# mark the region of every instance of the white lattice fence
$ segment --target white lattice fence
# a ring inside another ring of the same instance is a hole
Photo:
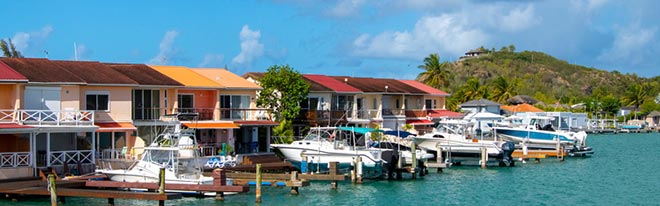
[[[0,153],[0,167],[6,168],[7,167],[24,167],[31,166],[31,156],[29,152],[17,152],[15,153]]]
[[[81,163],[92,163],[92,156],[93,154],[91,150],[76,150],[74,151],[60,151],[50,152],[50,165],[62,165],[65,163],[70,163],[68,164],[80,162]]]

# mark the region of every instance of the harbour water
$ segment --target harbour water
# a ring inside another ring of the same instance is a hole
[[[529,160],[526,164],[518,162],[516,167],[490,167],[486,169],[470,166],[452,167],[439,174],[432,170],[427,176],[413,180],[394,180],[366,181],[362,184],[340,183],[337,191],[330,190],[330,182],[312,182],[311,186],[302,188],[299,195],[290,195],[288,188],[262,187],[262,205],[660,205],[660,135],[656,132],[642,134],[618,134],[590,135],[587,143],[595,149],[595,154],[591,157],[567,157],[565,161],[561,162],[554,158],[543,159],[539,164]],[[228,196],[224,202],[216,201],[212,198],[185,198],[181,200],[166,201],[166,205],[256,205],[254,187],[250,193]],[[7,199],[0,199],[0,205],[50,205],[49,199],[45,197],[36,199],[22,199],[18,202],[12,202]],[[66,205],[105,205],[108,201],[104,199],[68,198]],[[115,205],[156,205],[155,201],[141,201],[117,199]]]

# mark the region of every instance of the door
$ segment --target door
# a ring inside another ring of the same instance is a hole
[[[179,94],[178,97],[179,105],[178,103],[179,109],[179,113],[194,113],[194,95],[192,94]]]
[[[382,104],[383,115],[391,115],[393,114],[391,110],[391,96],[382,96],[382,100],[381,104]]]
[[[58,120],[57,114],[51,111],[61,111],[61,93],[60,95],[61,88],[57,87],[27,87],[24,94],[25,98],[24,108],[27,110],[42,110],[40,111],[28,111],[29,117],[22,117],[26,120],[47,121],[54,121]]]

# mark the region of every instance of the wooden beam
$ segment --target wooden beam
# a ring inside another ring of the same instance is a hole
[[[243,186],[230,186],[210,185],[212,184],[206,185],[180,184],[169,184],[165,183],[165,189],[168,190],[199,191],[218,192],[249,192],[249,187]],[[105,181],[87,181],[85,186],[90,187],[118,188],[134,188],[151,189],[155,190],[158,189],[158,183],[149,183],[127,182]]]

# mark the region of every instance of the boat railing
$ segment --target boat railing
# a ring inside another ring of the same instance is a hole
[[[23,167],[27,167],[32,166],[32,160],[30,152],[6,152],[4,153],[0,153],[0,168],[10,168]]]
[[[72,150],[70,151],[50,151],[48,154],[48,166],[68,164],[71,163],[93,163],[93,150]]]

